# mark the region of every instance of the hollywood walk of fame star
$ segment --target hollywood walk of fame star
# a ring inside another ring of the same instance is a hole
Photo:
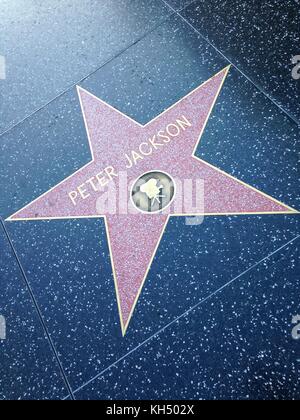
[[[92,156],[92,161],[66,179],[10,217],[8,221],[104,217],[105,221],[113,270],[122,330],[125,333],[170,216],[185,215],[224,215],[286,213],[298,213],[296,211],[195,156],[196,149],[229,70],[227,67],[147,124],[143,126],[80,87],[78,91]],[[168,215],[162,212],[147,214],[137,211],[133,214],[108,214],[102,214],[97,211],[97,193],[108,185],[113,183],[117,192],[121,193],[117,180],[120,173],[126,170],[131,184],[139,179],[141,175],[153,171],[158,171],[169,174],[174,179],[203,179],[205,187],[204,194],[204,208],[191,214],[185,210],[179,214],[170,206]],[[143,150],[144,154],[136,152]]]

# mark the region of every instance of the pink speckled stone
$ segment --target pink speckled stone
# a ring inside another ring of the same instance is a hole
[[[204,179],[204,214],[276,213],[293,211],[291,209],[229,176],[205,162],[194,158],[193,153],[228,71],[225,69],[144,127],[140,125],[81,88],[78,89],[93,157],[93,161],[67,179],[11,217],[11,220],[30,219],[39,219],[106,216],[106,220],[110,243],[123,332],[126,329],[156,250],[168,218],[168,214],[98,214],[96,203],[98,194],[88,189],[90,196],[85,200],[79,199],[75,207],[67,194],[109,166],[113,166],[118,173],[126,170],[126,160],[124,156],[134,150],[138,150],[141,143],[146,141],[184,115],[193,124],[170,141],[127,171],[128,181],[133,182],[144,173],[154,170],[166,172],[176,179]],[[119,187],[118,178],[113,180],[117,194]],[[175,214],[172,206],[169,213]],[[197,211],[203,214],[203,207]]]

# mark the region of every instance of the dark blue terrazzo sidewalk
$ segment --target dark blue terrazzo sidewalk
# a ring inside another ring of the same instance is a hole
[[[168,225],[126,336],[122,338],[105,227],[103,219],[7,222],[0,225],[0,315],[6,318],[7,338],[0,341],[0,399],[200,399],[300,399],[299,369],[300,342],[292,338],[292,317],[300,313],[299,250],[299,215],[221,216],[206,217],[202,226],[187,226],[183,218],[172,219]],[[3,220],[90,161],[91,157],[75,85],[80,81],[80,85],[139,122],[145,124],[230,63],[232,67],[202,138],[197,155],[232,175],[299,210],[299,111],[300,81],[292,78],[291,56],[299,55],[299,6],[296,1],[235,1],[139,0],[64,1],[3,0],[0,12],[1,25],[0,54],[6,60],[6,80],[0,80],[0,188],[0,216]]]

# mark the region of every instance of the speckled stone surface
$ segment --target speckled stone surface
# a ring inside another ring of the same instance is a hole
[[[160,23],[172,12],[161,0],[67,0],[63,1],[57,0],[38,1],[30,0],[3,0],[1,4],[0,17],[1,25],[0,54],[6,58],[6,78],[5,83],[1,81],[0,98],[1,119],[0,124],[0,133],[4,131],[44,105],[78,81],[87,76],[120,52],[135,42]]]
[[[300,342],[292,339],[292,318],[300,311],[299,300],[299,240],[292,245],[284,249],[249,273],[229,286],[221,293],[217,294],[159,334],[78,392],[75,398],[90,399],[205,399],[300,400],[300,383],[299,379],[300,367],[298,360],[300,356]]]
[[[8,242],[1,224],[0,225],[0,280],[1,284],[0,303],[0,316],[6,318],[6,340],[0,340],[0,400],[35,399],[45,400],[50,399],[61,399],[68,393],[61,376],[60,370],[56,362],[32,301]]]
[[[292,57],[299,55],[300,28],[300,10],[298,1],[290,0],[265,0],[261,1],[251,0],[227,0],[223,1],[215,0],[197,0],[185,9],[182,15],[206,38],[251,79],[255,84],[261,88],[269,95],[299,122],[300,116],[299,98],[300,94],[300,81],[292,79]]]
[[[23,222],[6,224],[42,313],[72,387],[75,391],[197,303],[297,236],[299,232],[298,215],[271,215],[267,216],[210,217],[200,226],[186,226],[183,218],[174,219],[168,226],[127,334],[122,338],[104,224],[102,220]],[[299,128],[236,70],[231,70],[202,139],[196,155],[289,205],[299,209],[298,154]],[[228,64],[186,24],[177,17],[172,17],[169,21],[84,82],[82,86],[141,123],[146,123]],[[72,90],[1,138],[3,152],[0,156],[1,180],[0,213],[4,218],[9,216],[88,162],[91,158],[76,91]],[[211,329],[210,319],[216,318],[220,312],[215,301],[215,307],[207,306],[206,313],[193,323],[191,317],[178,333],[179,347],[174,341],[174,332],[166,332],[158,338],[168,351],[151,352],[146,371],[153,386],[149,389],[145,374],[141,380],[136,371],[146,358],[144,353],[133,353],[128,361],[132,374],[124,368],[116,377],[110,377],[111,373],[75,394],[80,398],[102,398],[106,396],[176,398],[181,391],[181,397],[192,398],[196,396],[196,385],[190,386],[191,366],[199,366],[195,373],[200,375],[203,365],[197,356],[201,351],[202,336],[198,330]],[[246,378],[244,364],[227,352],[232,342],[229,334],[224,338],[229,344],[224,348],[223,359],[229,360],[224,375],[228,378],[230,362],[233,367],[232,379],[222,394],[219,377],[220,366],[208,368],[206,397],[217,398],[227,391],[227,397],[248,396],[246,387],[240,388],[238,377]],[[232,322],[232,330],[247,322],[254,324],[248,316],[240,320],[245,309],[243,294],[235,297],[235,287],[217,296],[227,318],[235,301],[238,323]],[[255,297],[258,312],[262,310],[261,297],[265,293],[253,281],[246,295]],[[176,382],[173,375],[181,361],[179,348],[191,355]],[[283,274],[270,268],[269,284],[284,284]],[[258,385],[271,398],[269,376],[258,376]],[[295,291],[289,302],[299,297],[299,286],[292,269],[289,273]],[[287,381],[283,386],[287,395],[295,396],[295,385]],[[274,336],[272,343],[262,342],[259,350],[268,352],[278,338]],[[161,367],[164,374],[165,391],[161,388],[162,381],[153,379]],[[273,313],[270,297],[266,292],[266,313]],[[125,375],[137,379],[136,389],[126,382]],[[245,330],[240,329],[241,345],[236,352],[243,352]],[[165,372],[155,358],[164,358],[168,354]],[[213,352],[219,352],[221,344],[212,338],[208,348],[217,342]],[[281,368],[274,370],[280,388],[282,376]],[[296,258],[292,256],[283,263],[288,269]],[[294,356],[293,347],[285,347],[289,358]],[[294,371],[286,369],[286,378],[294,378]],[[110,389],[116,382],[115,392]]]

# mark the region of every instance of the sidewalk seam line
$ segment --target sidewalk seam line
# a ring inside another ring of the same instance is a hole
[[[1,217],[0,220],[2,227],[11,249],[26,286],[27,290],[29,293],[34,306],[37,312],[38,317],[48,341],[57,363],[63,380],[71,398],[75,400],[74,393],[68,380],[66,374],[62,365],[57,351],[52,339],[45,322],[40,308],[28,280],[25,272],[12,241],[4,223]]]

